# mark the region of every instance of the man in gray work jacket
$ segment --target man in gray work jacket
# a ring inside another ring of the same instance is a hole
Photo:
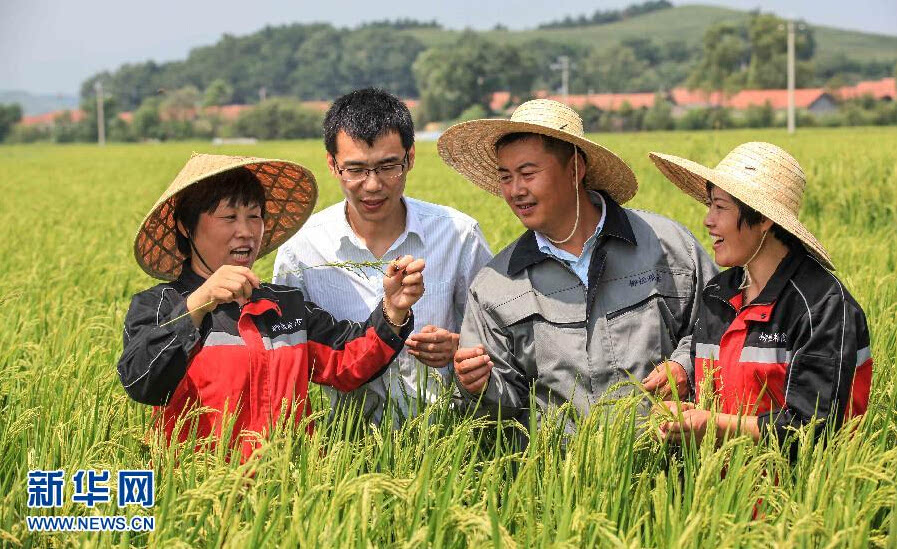
[[[641,379],[646,389],[667,398],[674,391],[684,398],[689,392],[694,369],[689,355],[692,329],[697,319],[700,291],[717,268],[688,229],[658,214],[621,208],[637,191],[637,181],[631,169],[612,152],[584,138],[579,114],[559,102],[537,99],[518,106],[510,120],[475,120],[450,127],[437,144],[442,159],[478,186],[503,197],[528,231],[500,252],[473,280],[454,362],[454,378],[462,397],[494,416],[525,418],[532,388],[540,410],[570,402],[584,415],[617,382]]]

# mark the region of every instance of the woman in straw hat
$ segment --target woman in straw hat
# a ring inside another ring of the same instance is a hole
[[[406,256],[391,262],[383,279],[384,299],[364,324],[338,320],[306,299],[299,290],[263,283],[251,269],[256,259],[270,252],[296,232],[312,212],[317,196],[316,182],[310,171],[295,163],[278,160],[201,154],[193,156],[143,220],[133,247],[138,264],[150,275],[166,281],[134,296],[125,321],[123,352],[117,369],[126,391],[136,401],[161,407],[161,422],[168,440],[186,440],[194,427],[198,437],[214,437],[240,443],[243,457],[248,457],[258,442],[240,434],[245,431],[263,434],[281,417],[292,414],[296,423],[311,411],[307,396],[309,380],[348,392],[383,372],[402,347],[412,327],[410,307],[422,296],[424,261]],[[176,422],[193,405],[205,407],[187,426]],[[226,414],[232,416],[232,432],[221,433]]]
[[[837,428],[847,418],[866,411],[872,372],[868,330],[863,310],[831,271],[835,269],[825,249],[797,218],[805,187],[805,174],[795,158],[773,144],[752,142],[735,147],[714,169],[668,154],[650,153],[650,158],[670,181],[709,208],[704,222],[712,239],[716,263],[728,269],[709,282],[703,292],[702,310],[692,344],[698,400],[718,400],[720,411],[717,415],[687,403],[679,420],[662,424],[661,433],[667,440],[700,439],[710,430],[720,437],[737,432],[758,439],[771,432],[783,443],[790,428],[821,420],[814,433],[821,434],[828,423]]]
[[[717,273],[712,262],[688,229],[660,215],[621,207],[638,190],[634,173],[616,154],[584,137],[581,117],[570,107],[551,100],[532,100],[517,107],[510,120],[478,120],[455,125],[444,133],[438,143],[439,153],[447,163],[478,186],[503,198],[527,230],[484,267],[471,285],[453,372],[462,397],[493,415],[523,419],[529,413],[530,389],[534,390],[539,411],[570,402],[583,416],[611,390],[634,377],[645,380],[646,389],[665,395],[687,393],[691,328],[696,319],[696,302],[704,282]]]

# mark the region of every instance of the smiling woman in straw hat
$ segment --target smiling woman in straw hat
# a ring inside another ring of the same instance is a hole
[[[530,389],[534,390],[539,411],[569,402],[583,415],[612,388],[634,377],[645,380],[646,388],[665,396],[688,394],[690,336],[700,287],[717,272],[710,259],[686,228],[657,214],[623,208],[620,204],[632,198],[638,188],[634,174],[620,157],[584,136],[581,118],[572,108],[554,101],[532,100],[517,107],[510,120],[478,120],[455,125],[442,134],[437,147],[443,159],[477,186],[503,197],[527,231],[503,250],[482,270],[471,285],[453,375],[463,397],[494,415],[523,419],[528,412]]]
[[[756,439],[773,432],[783,444],[789,428],[806,424],[815,418],[839,427],[845,418],[863,413],[867,406],[872,368],[865,313],[830,270],[835,269],[825,249],[797,218],[806,184],[803,169],[791,155],[773,144],[753,142],[737,146],[714,169],[668,154],[650,153],[650,158],[670,181],[709,208],[704,223],[710,234],[717,264],[730,268],[709,282],[703,293],[702,313],[695,329],[692,350],[699,388],[706,377],[713,394],[698,394],[699,399],[719,398],[720,413],[715,415],[687,404],[680,421],[668,422],[661,427],[662,435],[669,440],[700,439],[711,429],[720,438],[731,433],[744,433]],[[825,430],[817,425],[817,436]]]
[[[306,398],[310,380],[346,391],[354,389],[384,371],[402,347],[412,325],[410,308],[422,295],[423,260],[405,256],[391,263],[383,279],[384,299],[364,323],[338,321],[291,288],[263,283],[251,269],[256,259],[268,253],[295,233],[310,215],[318,194],[313,174],[300,165],[287,161],[215,155],[195,154],[143,220],[133,246],[138,263],[150,275],[167,281],[135,295],[125,319],[124,349],[117,368],[126,392],[138,402],[160,406],[160,421],[168,440],[186,440],[194,427],[198,437],[223,437],[239,445],[244,459],[250,455],[258,441],[243,432],[264,434],[283,413],[298,421],[311,411]],[[193,405],[205,408],[183,426],[177,422]],[[221,433],[225,414],[234,414],[233,433]]]

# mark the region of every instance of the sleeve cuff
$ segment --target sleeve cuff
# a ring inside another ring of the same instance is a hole
[[[495,373],[494,369],[486,385],[481,393],[475,394],[468,391],[457,381],[455,374],[453,364],[451,370],[452,380],[468,410],[475,411],[481,416],[486,416],[494,419],[498,417],[501,410],[501,416],[507,419],[515,418],[519,416],[520,410],[502,406]]]
[[[409,309],[409,318],[405,325],[401,328],[398,335],[394,333],[391,326],[387,321],[381,306],[372,311],[370,318],[371,323],[380,339],[383,341],[397,352],[401,351],[404,346],[406,340],[411,334],[414,328],[415,321],[414,316],[413,309]]]
[[[691,354],[690,345],[684,349],[681,348],[674,351],[668,360],[681,364],[686,374],[690,394],[693,398],[697,391],[695,380],[694,363]]]

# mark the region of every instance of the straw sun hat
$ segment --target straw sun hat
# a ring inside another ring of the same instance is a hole
[[[693,161],[671,155],[653,152],[649,153],[649,157],[667,178],[685,192],[705,205],[709,204],[706,183],[710,182],[757,211],[799,239],[816,258],[831,271],[835,268],[824,248],[812,234],[798,219],[806,182],[804,173],[798,162],[784,150],[772,144],[760,142],[748,142],[735,148],[714,168],[709,168]]]
[[[317,186],[313,174],[301,165],[288,161],[257,158],[194,153],[187,163],[148,213],[141,224],[134,241],[134,252],[138,263],[144,271],[155,278],[170,280],[177,278],[186,257],[178,251],[176,243],[176,227],[174,211],[180,192],[211,176],[241,167],[247,169],[262,186],[266,194],[265,213],[265,229],[258,256],[262,257],[282,244],[300,228],[312,213],[317,197]]]
[[[585,138],[582,119],[573,109],[559,102],[543,99],[536,99],[521,104],[513,113],[510,120],[496,119],[483,119],[460,123],[448,128],[438,140],[438,152],[445,162],[476,185],[496,195],[501,196],[497,157],[494,144],[505,135],[518,132],[535,133],[553,137],[578,146],[586,156],[585,186],[592,189],[606,191],[617,203],[624,203],[635,195],[638,185],[635,175],[623,160],[607,149]]]

